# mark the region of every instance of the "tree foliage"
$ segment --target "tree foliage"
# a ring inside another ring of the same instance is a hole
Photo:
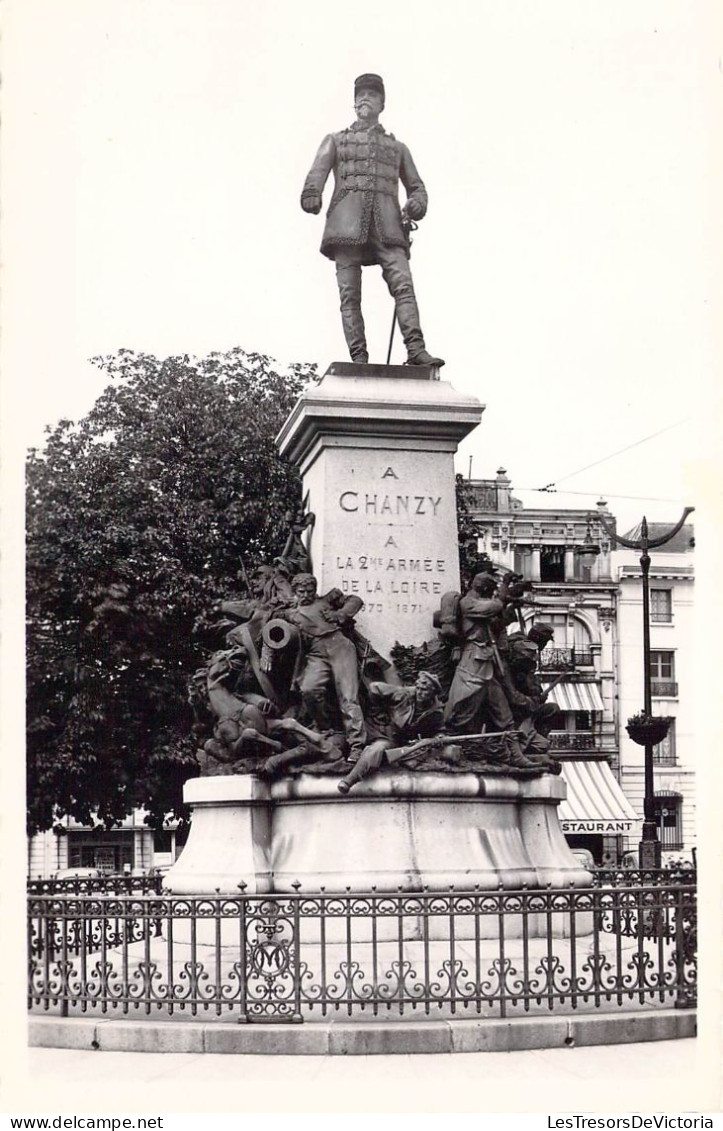
[[[476,572],[489,568],[489,557],[478,552],[478,540],[481,530],[473,515],[474,499],[473,490],[468,480],[458,473],[455,477],[456,501],[458,534],[459,566],[462,589],[466,590]]]
[[[195,771],[190,714],[186,705],[186,682],[203,657],[203,641],[194,630],[199,613],[239,587],[239,570],[280,552],[285,536],[284,513],[299,501],[298,475],[276,453],[274,437],[313,370],[296,365],[283,375],[267,357],[236,350],[203,358],[173,357],[164,360],[127,350],[94,360],[112,380],[89,414],[77,425],[64,420],[50,433],[44,450],[30,452],[27,469],[27,638],[28,792],[30,832],[49,827],[60,812],[87,823],[93,814],[106,825],[121,819],[137,806],[146,806],[156,823],[180,804],[182,782]]]

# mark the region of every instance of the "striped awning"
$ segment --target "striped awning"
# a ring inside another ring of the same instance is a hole
[[[555,686],[550,695],[550,702],[555,702],[560,711],[566,712],[587,711],[597,711],[602,712],[604,707],[598,682],[572,682],[565,681]]]
[[[631,832],[634,823],[640,820],[625,796],[608,763],[602,760],[588,761],[562,761],[562,777],[567,786],[567,798],[559,805],[559,817],[563,833],[601,833],[614,834]]]

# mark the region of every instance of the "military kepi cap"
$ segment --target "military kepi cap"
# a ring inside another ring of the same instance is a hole
[[[383,81],[380,75],[373,73],[365,73],[356,78],[354,85],[354,96],[358,94],[359,90],[364,88],[376,90],[385,98],[385,90]]]

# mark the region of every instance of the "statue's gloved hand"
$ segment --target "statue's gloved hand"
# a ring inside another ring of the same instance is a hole
[[[325,608],[320,609],[323,618],[328,622],[334,624],[343,624],[348,618],[342,611]]]
[[[530,697],[520,693],[510,692],[508,696],[514,705],[525,709],[531,712],[535,710],[537,706],[535,700]]]
[[[308,213],[317,214],[321,211],[322,203],[322,197],[320,193],[309,191],[302,193],[301,200],[301,206],[304,211]]]
[[[403,218],[408,217],[413,220],[419,220],[424,216],[425,212],[424,205],[412,197],[408,199],[402,211]]]

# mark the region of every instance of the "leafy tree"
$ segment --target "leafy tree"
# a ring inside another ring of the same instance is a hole
[[[156,824],[180,805],[182,782],[195,771],[190,712],[186,703],[186,682],[203,658],[202,616],[222,596],[239,590],[239,571],[280,552],[285,536],[284,513],[299,502],[299,477],[276,453],[274,437],[314,369],[297,365],[282,375],[267,357],[236,350],[203,358],[171,357],[164,360],[127,350],[95,360],[112,382],[80,424],[63,421],[50,433],[44,450],[31,450],[27,468],[28,825],[31,832],[50,827],[59,812],[88,823],[93,813],[108,825],[144,805]]]
[[[462,589],[466,590],[475,574],[481,571],[491,570],[494,566],[488,555],[478,551],[478,539],[482,529],[473,517],[474,499],[473,489],[467,479],[457,472],[455,479],[458,538],[459,564]]]

